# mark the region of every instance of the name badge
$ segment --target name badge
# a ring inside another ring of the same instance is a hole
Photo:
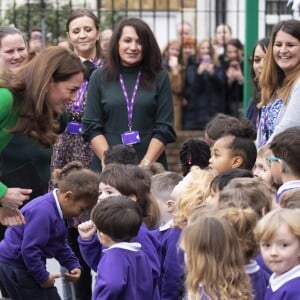
[[[140,140],[139,131],[128,131],[121,134],[122,143],[126,145],[130,145],[140,143]]]
[[[67,123],[67,125],[66,132],[70,134],[80,135],[81,134],[81,130],[82,124],[78,122],[71,121]]]

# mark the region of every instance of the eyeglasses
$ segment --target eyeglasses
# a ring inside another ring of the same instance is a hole
[[[266,157],[266,160],[269,165],[271,165],[271,163],[276,161],[280,161],[282,159],[275,157]]]

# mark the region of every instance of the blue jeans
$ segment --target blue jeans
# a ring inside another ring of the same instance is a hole
[[[0,262],[0,280],[4,285],[6,290],[10,297],[14,300],[61,300],[56,287],[46,288],[42,288],[35,280],[27,271],[27,270],[22,268],[13,266],[2,262]]]

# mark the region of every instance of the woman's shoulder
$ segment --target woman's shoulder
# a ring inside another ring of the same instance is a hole
[[[6,88],[0,88],[0,94],[1,102],[1,106],[5,104],[3,103],[7,103],[9,104],[13,102],[13,96],[10,90]]]
[[[0,119],[2,119],[6,116],[12,111],[13,103],[13,96],[11,92],[8,89],[4,88],[0,88],[0,97],[1,101],[0,110],[0,114],[1,118]]]

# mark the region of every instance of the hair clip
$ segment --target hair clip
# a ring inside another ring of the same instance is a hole
[[[188,162],[187,160],[189,166],[190,165],[192,164],[192,159],[191,155],[189,156],[188,157]]]

